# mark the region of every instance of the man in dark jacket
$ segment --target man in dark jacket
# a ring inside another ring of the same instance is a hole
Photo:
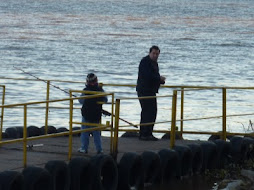
[[[156,92],[157,94],[160,86],[160,84],[165,84],[165,77],[161,76],[159,73],[159,69],[157,61],[158,58],[160,53],[160,50],[158,46],[152,46],[150,49],[149,54],[141,60],[139,67],[138,77],[136,89],[139,98],[141,98],[147,96],[156,96]],[[141,107],[141,118],[140,125],[141,123],[140,130],[140,135],[139,139],[142,140],[149,140],[154,141],[158,140],[157,138],[153,136],[152,132],[153,130],[154,124],[143,125],[146,123],[154,123],[156,119],[157,113],[157,102],[156,97],[153,98],[145,99],[139,99]]]

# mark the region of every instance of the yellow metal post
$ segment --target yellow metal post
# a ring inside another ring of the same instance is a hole
[[[111,138],[110,143],[110,153],[113,154],[113,131],[114,133],[113,129],[114,117],[113,118],[114,114],[114,94],[112,94],[111,109],[111,121],[110,136],[111,136],[110,140]]]
[[[115,112],[115,119],[114,134],[113,150],[113,157],[116,161],[117,158],[118,148],[118,135],[119,123],[120,107],[120,99],[116,99]]]
[[[184,88],[182,88],[181,93],[181,114],[180,118],[181,116],[180,127],[180,135],[182,138],[183,130],[183,126],[184,112]]]
[[[1,124],[0,129],[1,127],[0,132],[0,141],[2,141],[2,135],[3,125],[4,111],[4,107],[2,107],[1,110],[1,122],[0,126]],[[5,86],[3,86],[3,90],[2,101],[2,105],[4,105],[5,97]]]
[[[222,106],[222,110],[223,108],[222,113],[223,117],[222,118],[222,139],[225,140],[226,140],[226,88],[223,88],[222,91],[223,95]]]
[[[175,144],[175,136],[176,120],[176,113],[177,97],[177,91],[175,90],[173,91],[172,104],[172,113],[171,126],[170,141],[170,147],[173,148]]]
[[[27,165],[27,105],[24,105],[24,120],[23,135],[23,163],[24,169]]]
[[[46,102],[46,106],[45,121],[45,134],[49,133],[48,132],[48,119],[49,107],[49,103],[50,102]],[[50,81],[47,81],[47,89],[46,100],[48,101],[49,99],[50,85]]]
[[[69,147],[68,160],[71,160],[72,152],[72,128],[73,112],[73,101],[71,98],[70,102],[69,115]],[[70,97],[72,97],[72,92],[70,92]]]

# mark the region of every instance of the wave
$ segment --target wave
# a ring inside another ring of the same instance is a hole
[[[213,46],[228,47],[248,47],[246,48],[254,47],[254,45],[252,44],[245,43],[239,42],[235,43],[226,43],[216,44],[212,44]]]

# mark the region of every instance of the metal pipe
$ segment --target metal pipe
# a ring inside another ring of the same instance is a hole
[[[48,132],[48,122],[49,108],[49,103],[50,102],[46,102],[46,106],[45,117],[45,134],[49,133]],[[47,81],[47,89],[46,100],[48,101],[49,99],[50,85],[50,81]]]
[[[1,123],[0,126],[1,124],[0,129],[0,141],[2,141],[2,137],[3,125],[4,111],[4,107],[2,107],[1,110],[1,119],[0,117],[1,121]],[[4,105],[5,99],[5,86],[2,86],[3,90],[2,101],[2,105]]]
[[[222,113],[223,117],[222,118],[222,139],[225,140],[226,140],[226,117],[227,119],[226,114],[226,88],[224,88],[222,89],[223,97],[222,95],[223,100],[222,101]]]
[[[116,99],[115,112],[115,118],[114,133],[113,153],[113,157],[116,161],[117,160],[118,146],[118,135],[119,123],[120,107],[120,99]]]
[[[176,113],[177,97],[177,91],[175,90],[173,91],[172,104],[172,112],[171,127],[170,142],[170,147],[173,148],[175,144],[175,136],[176,120]]]
[[[70,107],[69,112],[70,110],[69,117],[69,147],[68,160],[71,160],[72,152],[72,135],[73,135],[72,131],[72,127],[73,113],[73,101],[74,100],[70,99]],[[72,97],[72,93],[70,93],[70,97]]]
[[[182,88],[181,93],[181,114],[180,119],[181,117],[180,126],[180,135],[182,138],[183,126],[184,112],[184,88]]]
[[[23,163],[24,169],[27,165],[27,105],[24,105],[24,120],[23,135]]]

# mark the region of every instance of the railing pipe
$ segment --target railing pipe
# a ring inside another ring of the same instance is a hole
[[[183,130],[183,126],[184,112],[184,88],[181,88],[181,113],[180,117],[181,121],[180,122],[180,135],[182,138]]]
[[[222,121],[222,139],[225,140],[226,140],[226,120],[227,116],[226,111],[226,88],[222,88],[222,94],[223,92],[222,98],[223,96],[222,105],[222,116],[223,114]]]
[[[49,133],[48,132],[48,122],[49,108],[49,103],[50,102],[46,102],[46,106],[45,119],[45,134]],[[46,100],[48,101],[49,99],[50,85],[50,81],[47,81],[47,89]]]
[[[73,117],[73,99],[70,99],[70,103],[69,116],[69,147],[68,160],[71,160],[72,152],[72,136],[73,138],[72,134],[73,136],[72,131],[72,127],[73,123],[72,125]],[[70,90],[70,98],[72,97],[72,93]]]
[[[120,99],[116,99],[115,112],[115,119],[114,134],[113,150],[113,155],[112,155],[115,160],[117,160],[118,146],[118,135],[119,123],[120,107]]]
[[[27,105],[24,105],[24,120],[23,135],[23,163],[24,169],[27,165]]]
[[[2,137],[3,125],[4,111],[4,107],[2,107],[1,110],[1,119],[0,117],[1,121],[0,126],[1,124],[0,129],[1,127],[0,132],[0,141],[2,141]],[[2,105],[4,105],[5,99],[5,86],[2,86],[3,90],[2,101]]]
[[[110,135],[111,139],[110,137],[110,153],[113,154],[113,136],[114,130],[113,126],[114,120],[114,102],[115,104],[114,99],[114,94],[112,94],[111,109],[112,114],[111,115],[111,122]]]
[[[173,91],[172,104],[172,112],[171,127],[170,142],[170,147],[173,148],[175,144],[175,136],[176,120],[176,113],[177,97],[177,90],[175,90]]]

